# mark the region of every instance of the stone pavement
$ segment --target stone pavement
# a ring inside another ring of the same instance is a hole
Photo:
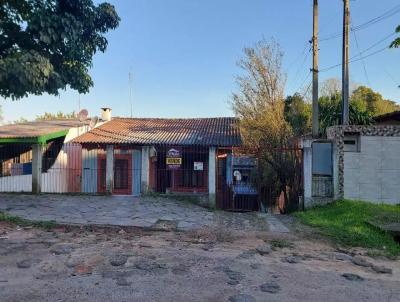
[[[40,195],[4,194],[0,194],[0,210],[24,218],[35,221],[54,221],[61,224],[68,224],[129,226],[149,228],[160,225],[164,222],[173,222],[178,230],[188,230],[201,228],[206,226],[217,227],[223,226],[225,229],[262,231],[269,230],[268,217],[254,213],[235,213],[220,211],[212,211],[187,202],[174,200],[170,198],[119,196],[55,195],[48,194]]]

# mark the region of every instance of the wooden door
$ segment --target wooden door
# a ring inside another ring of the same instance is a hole
[[[132,154],[122,155],[115,155],[114,166],[114,188],[113,193],[115,194],[132,195]]]
[[[126,195],[132,195],[132,154],[114,154],[114,181],[113,194]],[[98,193],[106,193],[106,155],[99,155],[98,160]]]

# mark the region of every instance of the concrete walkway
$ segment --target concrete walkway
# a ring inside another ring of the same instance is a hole
[[[40,195],[0,194],[0,210],[14,215],[35,221],[54,221],[61,224],[106,225],[142,227],[154,227],[166,221],[175,225],[178,230],[188,230],[201,228],[206,226],[217,227],[224,227],[224,229],[264,231],[268,230],[267,216],[261,216],[256,213],[234,213],[219,211],[212,211],[184,201],[178,201],[168,198],[159,198],[147,197],[137,198],[129,196],[84,196],[54,195]],[[272,226],[277,225],[273,222]]]

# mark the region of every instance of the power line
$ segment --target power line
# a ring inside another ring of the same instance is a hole
[[[366,78],[368,86],[371,87],[371,84],[368,75],[366,67],[366,64],[364,59],[362,55],[360,50],[358,41],[356,33],[356,31],[351,30],[354,36],[354,37],[356,44],[357,49],[360,56],[361,57],[363,66],[364,74]]]
[[[369,20],[359,25],[353,27],[354,32],[355,31],[362,30],[384,20],[397,14],[400,12],[400,5],[396,5],[396,6],[387,11],[381,15],[372,19]],[[342,32],[337,32],[332,34],[331,34],[321,38],[320,42],[326,41],[337,38],[344,36]]]
[[[297,70],[294,77],[293,81],[294,85],[297,81],[299,77],[300,73],[304,66],[306,62],[308,57],[309,57],[311,49],[311,46],[308,51],[305,55],[303,60],[301,64]]]
[[[386,46],[385,47],[367,55],[362,58],[352,59],[351,58],[350,63],[356,62],[361,60],[372,56],[382,52],[385,50],[390,49],[388,48],[390,47]],[[342,65],[342,63],[338,63],[340,64],[333,65],[329,67],[322,69],[319,70],[319,72],[324,72],[340,66]],[[355,58],[357,57],[359,56],[355,56]]]

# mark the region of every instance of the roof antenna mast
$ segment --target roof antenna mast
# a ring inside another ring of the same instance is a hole
[[[133,111],[132,94],[132,82],[133,78],[131,70],[131,67],[128,75],[129,83],[129,93],[130,109],[130,116],[132,119],[133,115]]]

